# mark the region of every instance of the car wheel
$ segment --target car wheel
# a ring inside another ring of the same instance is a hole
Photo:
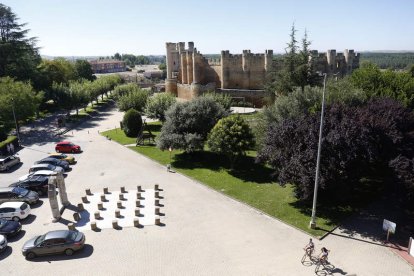
[[[9,167],[7,165],[5,168],[6,171],[9,171]]]
[[[74,251],[71,249],[66,249],[65,252],[66,255],[69,256],[73,255]]]
[[[27,260],[28,259],[32,259],[36,257],[36,254],[32,252],[28,252],[26,255]]]
[[[12,220],[17,222],[21,219],[19,217],[15,216],[12,218]]]

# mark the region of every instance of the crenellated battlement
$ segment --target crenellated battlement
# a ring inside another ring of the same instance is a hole
[[[241,54],[233,54],[228,50],[222,50],[220,54],[220,58],[209,59],[202,55],[194,46],[194,42],[188,42],[187,45],[183,42],[174,43],[166,42],[167,59],[167,71],[166,90],[179,96],[187,95],[184,98],[190,98],[202,90],[213,85],[218,89],[225,90],[229,89],[234,90],[247,90],[251,91],[258,90],[262,91],[267,73],[272,69],[273,61],[273,50],[266,49],[263,53],[252,53],[250,49],[243,50]],[[316,50],[310,51],[309,62],[312,62],[315,70],[330,75],[345,75],[350,73],[354,70],[359,67],[360,54],[351,49],[347,49],[343,52],[338,52],[334,49],[330,49],[324,53],[320,53]]]

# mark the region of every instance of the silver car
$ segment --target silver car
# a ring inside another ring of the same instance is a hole
[[[0,171],[8,171],[11,167],[20,163],[20,158],[15,156],[7,156],[9,157],[1,158],[0,159]]]
[[[81,250],[84,246],[85,240],[85,236],[82,232],[67,230],[59,230],[55,231],[50,231],[43,235],[34,237],[23,244],[22,253],[24,257],[25,255],[27,259],[32,259],[37,256],[45,255],[58,254],[65,254],[69,256],[73,254],[76,251]]]
[[[4,188],[0,188],[0,203],[14,201],[12,202],[21,201],[31,204],[35,203],[39,200],[39,196],[36,192],[32,191],[19,187],[8,187]]]
[[[53,164],[35,164],[29,169],[29,173],[31,173],[42,170],[48,170],[60,173],[64,173],[64,169],[62,167],[51,165]]]

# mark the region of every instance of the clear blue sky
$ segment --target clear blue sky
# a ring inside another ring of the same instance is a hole
[[[4,4],[11,7],[22,23],[26,22],[31,30],[30,35],[38,37],[42,55],[62,56],[99,55],[112,55],[117,52],[136,54],[165,54],[165,42],[194,41],[197,48],[203,53],[218,53],[222,50],[229,50],[233,53],[239,53],[244,49],[250,49],[254,52],[262,52],[266,49],[272,49],[276,52],[283,52],[289,39],[290,28],[294,21],[298,32],[298,38],[302,38],[305,28],[312,43],[311,48],[323,51],[330,49],[342,50],[347,48],[359,51],[370,50],[414,50],[414,0],[371,0],[349,1],[301,0],[292,1],[266,0],[212,0],[208,1],[194,0],[146,0],[0,0]]]

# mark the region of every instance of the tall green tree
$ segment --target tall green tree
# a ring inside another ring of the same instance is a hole
[[[29,30],[23,28],[27,25],[18,23],[19,18],[12,12],[11,8],[0,3],[0,77],[8,76],[13,77],[19,80],[28,80],[34,78],[37,73],[36,67],[40,62],[41,59],[36,46],[36,38],[31,37],[27,37]]]
[[[9,130],[14,124],[13,107],[14,109],[14,113],[19,127],[21,121],[23,121],[34,115],[38,109],[41,101],[42,94],[36,94],[30,84],[26,82],[16,81],[9,77],[0,78],[0,116],[3,121]]]
[[[74,67],[75,71],[75,75],[76,79],[83,79],[81,78],[92,81],[96,79],[96,78],[93,74],[92,66],[91,65],[88,61],[84,60],[76,60]]]
[[[251,149],[254,145],[254,138],[251,130],[248,124],[238,115],[220,119],[211,131],[208,136],[207,144],[211,151],[219,153],[225,155],[229,159],[231,168],[233,168],[235,163],[240,156],[244,155],[247,150]]]

